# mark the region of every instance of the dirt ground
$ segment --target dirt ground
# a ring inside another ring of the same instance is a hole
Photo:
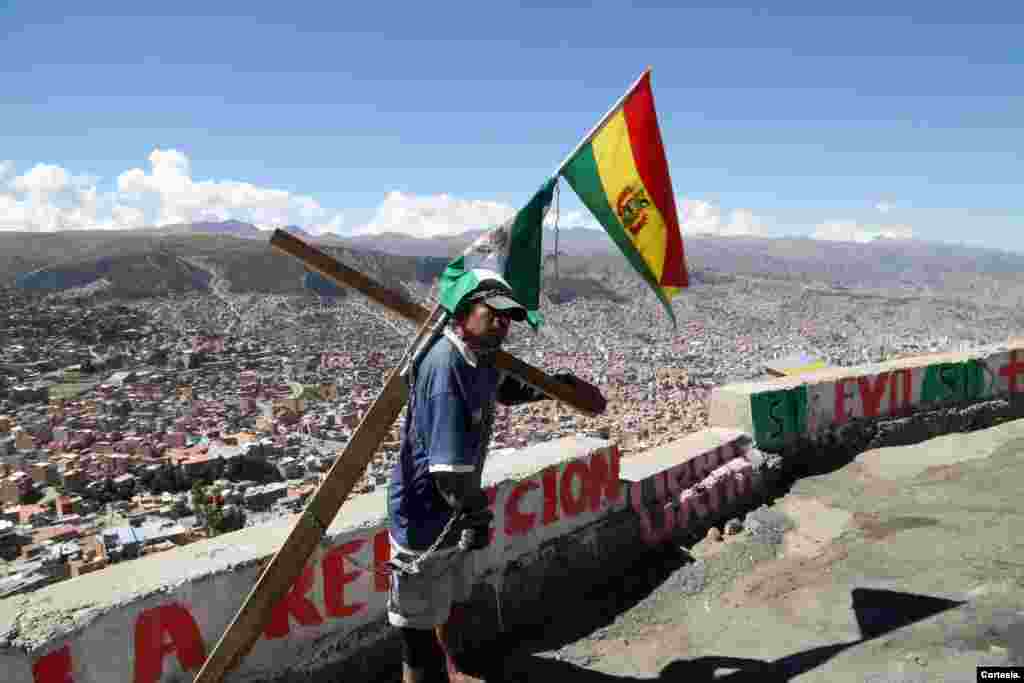
[[[797,481],[786,495],[746,516],[743,532],[683,548],[669,547],[637,564],[630,576],[616,577],[558,618],[529,632],[509,633],[490,681],[736,681],[974,681],[978,665],[1024,664],[1024,534],[1017,533],[1024,522],[1024,419],[973,433],[942,436],[918,445],[867,452],[835,471]]]

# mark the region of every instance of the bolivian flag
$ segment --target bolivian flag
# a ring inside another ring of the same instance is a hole
[[[655,292],[675,324],[670,299],[689,283],[673,191],[655,110],[648,71],[599,125],[588,141],[564,164],[561,173],[633,266]]]

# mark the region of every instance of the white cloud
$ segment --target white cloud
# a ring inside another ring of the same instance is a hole
[[[17,202],[13,196],[8,194],[0,194],[0,230],[15,230],[22,229],[22,225],[28,223],[28,215],[25,206],[21,203]]]
[[[879,238],[894,239],[913,239],[913,231],[911,227],[904,225],[865,226],[853,221],[830,221],[818,224],[811,238],[822,240],[867,243]]]
[[[767,236],[767,231],[761,218],[748,209],[735,209],[729,212],[727,220],[722,217],[720,207],[709,201],[677,197],[677,207],[681,230],[684,235],[695,235],[699,234],[725,236]],[[593,229],[602,229],[588,210],[573,210],[562,214],[559,218],[559,226],[564,227],[581,227]],[[553,225],[553,211],[545,218],[545,225],[549,226]]]
[[[699,234],[725,236],[766,236],[767,232],[762,220],[749,209],[735,209],[730,212],[728,220],[723,219],[719,207],[714,203],[704,200],[677,198],[677,204],[680,209],[681,230],[683,234],[695,235]]]
[[[116,179],[122,205],[155,213],[154,224],[161,225],[209,220],[220,221],[231,219],[249,222],[263,228],[294,224],[314,232],[338,232],[343,222],[343,216],[339,212],[326,209],[311,197],[237,181],[193,180],[190,160],[180,151],[155,149],[149,156],[150,173],[136,167],[124,172]]]
[[[567,212],[560,209],[557,216],[553,206],[544,218],[544,226],[551,228],[555,226],[556,217],[559,228],[580,228],[601,230],[602,228],[587,210],[572,210]]]
[[[111,210],[111,224],[118,229],[128,229],[139,226],[144,225],[145,221],[145,212],[138,208],[117,204]]]
[[[99,202],[95,178],[87,176],[74,176],[62,167],[49,164],[37,164],[27,172],[10,180],[6,185],[7,191],[0,191],[0,230],[51,231],[91,227],[97,220]],[[0,165],[0,179],[14,172],[12,163],[6,162]]]
[[[38,164],[24,174],[4,184],[3,180],[14,173],[12,162],[0,162],[0,229],[39,231],[78,229],[132,228],[207,220],[241,220],[266,228],[295,224],[312,232],[339,232],[345,220],[340,212],[324,208],[312,197],[230,180],[193,180],[190,159],[180,151],[155,149],[149,156],[150,171],[134,168],[123,172],[116,178],[116,191],[100,195],[97,188],[98,178],[72,174],[62,167],[50,164]]]
[[[875,209],[881,213],[885,214],[894,208],[894,204],[888,201],[883,200],[875,203]]]
[[[13,191],[35,195],[47,195],[59,193],[70,185],[70,175],[61,167],[48,164],[37,164],[27,173],[14,179],[11,184]]]
[[[482,229],[499,224],[514,215],[516,209],[509,205],[491,201],[459,199],[446,194],[427,196],[419,196],[395,191],[388,193],[371,221],[355,230],[354,234],[379,234],[385,232],[397,232],[424,238],[455,234],[474,229]],[[727,236],[754,235],[765,235],[766,231],[761,219],[748,209],[734,209],[724,219],[717,205],[707,201],[678,198],[677,203],[680,212],[681,228],[684,234],[707,234]],[[570,228],[603,229],[587,209],[561,210],[557,218],[559,227]],[[555,213],[553,205],[545,217],[544,225],[549,228],[555,225]]]
[[[718,207],[711,202],[700,200],[681,199],[676,201],[680,211],[681,231],[685,234],[718,234],[721,227],[721,215]]]
[[[765,236],[767,232],[762,220],[750,210],[746,209],[735,209],[730,214],[729,224],[725,226],[720,234],[734,236]]]
[[[354,231],[355,234],[378,234],[386,232],[399,232],[422,238],[456,234],[469,230],[493,227],[511,218],[516,211],[512,206],[493,201],[460,199],[446,194],[427,196],[419,196],[393,191],[387,194],[370,222]]]

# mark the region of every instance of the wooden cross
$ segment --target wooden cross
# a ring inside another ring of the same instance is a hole
[[[384,386],[353,433],[350,440],[310,499],[281,547],[263,571],[256,584],[195,678],[195,683],[215,683],[236,666],[255,644],[274,606],[282,600],[300,574],[340,507],[364,473],[379,445],[384,441],[407,399],[407,388],[399,367],[392,370]],[[272,246],[301,260],[304,264],[340,286],[350,286],[394,313],[419,324],[420,328],[409,348],[414,348],[426,332],[439,309],[431,311],[382,285],[279,228],[269,240]],[[597,415],[604,411],[606,403],[598,389],[582,381],[571,387],[503,351],[495,355],[495,365],[536,389],[589,415]]]

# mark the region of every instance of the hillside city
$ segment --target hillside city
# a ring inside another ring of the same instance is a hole
[[[89,288],[53,294],[0,288],[0,599],[122,562],[298,512],[342,450],[391,370],[398,364],[415,329],[358,296],[334,297],[239,294],[215,272],[209,290],[140,300],[105,299]],[[628,457],[706,427],[709,390],[719,384],[786,373],[786,367],[817,361],[837,367],[1003,342],[1024,324],[1020,308],[995,301],[970,306],[954,298],[911,296],[750,275],[698,281],[675,301],[676,327],[642,285],[626,275],[605,284],[624,295],[625,302],[581,297],[542,306],[546,321],[538,333],[517,326],[505,348],[548,372],[569,370],[599,387],[609,401],[606,414],[589,418],[551,400],[498,411],[490,457],[512,457],[516,449],[579,432],[613,440]],[[397,453],[402,416],[353,493],[365,493],[385,484]],[[427,304],[433,292],[414,282],[405,293]]]

